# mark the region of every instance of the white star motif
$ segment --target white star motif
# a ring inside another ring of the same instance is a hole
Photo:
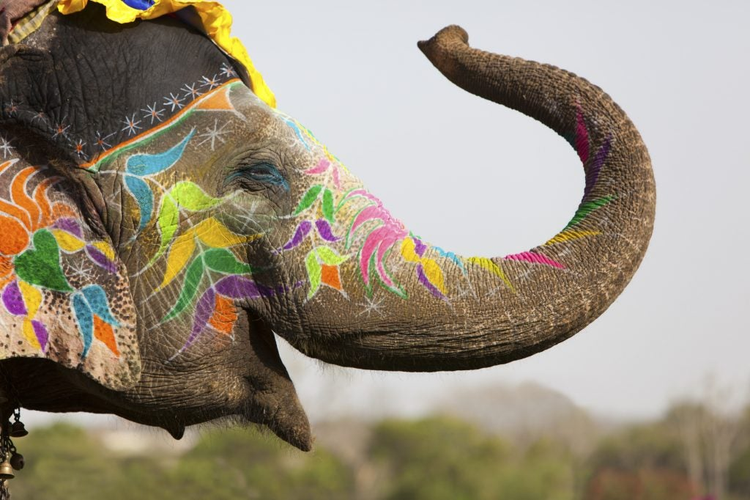
[[[235,70],[226,63],[223,63],[221,67],[221,75],[227,78],[232,78],[237,77],[237,74]]]
[[[6,113],[10,116],[15,116],[13,115],[17,114],[18,108],[18,104],[11,100],[10,102],[5,105],[5,109]]]
[[[215,124],[213,128],[207,127],[205,133],[199,135],[198,137],[205,137],[205,139],[197,145],[202,145],[210,141],[211,145],[211,150],[214,151],[215,147],[216,140],[219,140],[223,145],[226,141],[222,137],[223,134],[228,134],[224,130],[229,124],[228,122],[223,124],[221,128],[218,127],[218,119],[216,119]]]
[[[186,83],[182,89],[185,92],[184,97],[186,98],[190,97],[194,100],[195,99],[199,96],[203,94],[195,88],[196,84],[188,85]]]
[[[532,266],[534,265],[530,265],[525,271],[518,275],[516,279],[519,281],[525,281],[529,279],[529,277],[532,273]]]
[[[375,313],[382,317],[384,313],[381,311],[382,303],[382,299],[376,301],[370,297],[365,297],[366,302],[358,304],[364,308],[358,315],[367,314],[368,319],[372,313]]]
[[[3,159],[7,158],[7,156],[11,156],[14,148],[11,145],[13,139],[9,140],[2,136],[0,136],[0,149],[3,154]]]
[[[122,190],[118,189],[106,197],[106,202],[107,206],[118,209],[121,208],[121,200]]]
[[[108,139],[114,135],[114,133],[108,135],[103,137],[101,134],[101,132],[97,131],[96,133],[96,137],[95,144],[99,147],[100,147],[102,151],[104,151],[110,148],[111,148],[111,144],[107,143],[107,139]]]
[[[79,139],[77,143],[75,143],[74,148],[74,152],[79,158],[83,158],[85,159],[87,158],[87,154],[85,153],[84,148],[86,144],[82,139]]]
[[[165,102],[162,104],[165,106],[171,106],[171,111],[174,112],[175,108],[180,109],[184,107],[183,103],[184,99],[172,93],[171,92],[169,98],[165,97]]]
[[[493,297],[498,296],[501,291],[506,289],[506,285],[502,285],[498,287],[496,287],[486,292],[485,297]]]
[[[77,259],[70,264],[69,270],[68,277],[83,282],[89,282],[92,280],[92,276],[91,269],[86,266],[86,261],[82,259]]]
[[[458,287],[458,298],[464,298],[469,296],[476,297],[476,294],[470,282],[465,283],[459,282]]]
[[[55,132],[53,136],[51,137],[54,139],[58,137],[58,136],[62,136],[67,138],[67,131],[70,127],[70,125],[66,126],[65,126],[61,123],[55,127]]]
[[[128,131],[128,135],[134,135],[139,130],[143,128],[138,125],[142,122],[140,120],[136,121],[136,117],[134,113],[130,118],[126,116],[123,122],[126,126],[121,129],[121,131]]]
[[[237,221],[241,226],[236,232],[239,234],[249,234],[261,232],[261,228],[258,219],[263,217],[256,214],[259,205],[259,201],[254,201],[250,206],[246,208],[234,205],[243,212],[231,214],[231,217]]]
[[[40,120],[44,120],[45,119],[43,111],[40,111],[32,118],[31,123],[32,123],[38,119]]]
[[[143,118],[151,118],[151,124],[153,124],[155,120],[162,121],[162,116],[165,110],[163,109],[156,110],[157,104],[155,101],[153,105],[147,105],[147,108],[140,110],[146,113]]]
[[[211,90],[219,86],[219,81],[218,83],[217,75],[215,75],[210,79],[205,76],[202,77],[202,82],[203,80],[202,86],[204,87],[208,87],[208,90]]]

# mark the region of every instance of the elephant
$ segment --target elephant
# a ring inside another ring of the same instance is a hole
[[[547,125],[571,144],[583,164],[586,182],[582,200],[570,222],[543,245],[505,257],[463,256],[427,242],[400,222],[309,129],[276,108],[274,97],[238,42],[216,27],[225,12],[213,2],[173,0],[18,0],[5,30],[0,55],[0,315],[0,387],[4,426],[20,407],[42,411],[106,413],[165,430],[178,440],[188,426],[223,418],[239,424],[260,424],[300,450],[310,450],[313,440],[309,422],[277,350],[275,334],[306,355],[334,365],[388,371],[443,371],[479,369],[528,357],[569,338],[603,313],[628,284],[643,259],[654,226],[655,186],[648,151],[633,123],[605,92],[584,79],[556,67],[470,48],[466,31],[451,25],[418,46],[432,64],[454,84],[480,97],[517,110]]]

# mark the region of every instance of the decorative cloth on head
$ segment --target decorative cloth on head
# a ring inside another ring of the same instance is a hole
[[[106,7],[106,16],[113,21],[122,24],[130,23],[138,19],[146,20],[153,19],[166,15],[174,15],[184,22],[202,30],[217,46],[243,66],[247,73],[250,85],[254,93],[271,107],[276,107],[275,96],[265,83],[260,73],[256,70],[243,45],[237,38],[231,36],[232,16],[221,4],[215,1],[197,0],[90,0]],[[0,36],[3,45],[9,43],[16,43],[37,28],[55,4],[60,12],[65,15],[79,12],[85,8],[89,0],[53,0],[46,3],[42,0],[0,0]]]
[[[106,7],[107,17],[116,22],[123,24],[132,22],[137,19],[147,20],[178,12],[187,7],[192,7],[200,19],[204,31],[220,48],[244,66],[248,74],[253,92],[271,107],[276,107],[275,96],[265,83],[260,73],[256,70],[243,45],[237,38],[231,36],[232,16],[219,2],[200,0],[91,0]],[[71,14],[84,9],[89,0],[60,0],[58,6],[59,11],[63,14]]]

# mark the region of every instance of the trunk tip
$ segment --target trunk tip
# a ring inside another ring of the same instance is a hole
[[[432,63],[444,73],[453,59],[456,52],[469,47],[468,43],[469,37],[467,32],[461,27],[457,25],[450,25],[437,32],[433,37],[428,40],[419,41],[417,44],[419,48]]]

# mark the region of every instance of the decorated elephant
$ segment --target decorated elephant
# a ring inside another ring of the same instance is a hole
[[[630,119],[601,89],[562,69],[469,48],[467,32],[452,25],[418,46],[446,77],[469,92],[518,110],[548,125],[572,145],[584,166],[586,183],[582,201],[569,223],[541,246],[504,257],[463,256],[429,243],[404,226],[309,129],[275,108],[275,99],[239,42],[229,36],[226,12],[217,3],[194,0],[91,0],[10,0],[0,18],[0,104],[0,385],[4,423],[20,407],[45,411],[110,413],[181,436],[186,426],[224,417],[265,425],[292,445],[308,451],[312,442],[309,424],[278,353],[274,333],[308,356],[337,365],[379,370],[430,371],[478,369],[527,357],[567,339],[603,313],[628,283],[643,258],[654,224],[655,190],[648,152]]]

